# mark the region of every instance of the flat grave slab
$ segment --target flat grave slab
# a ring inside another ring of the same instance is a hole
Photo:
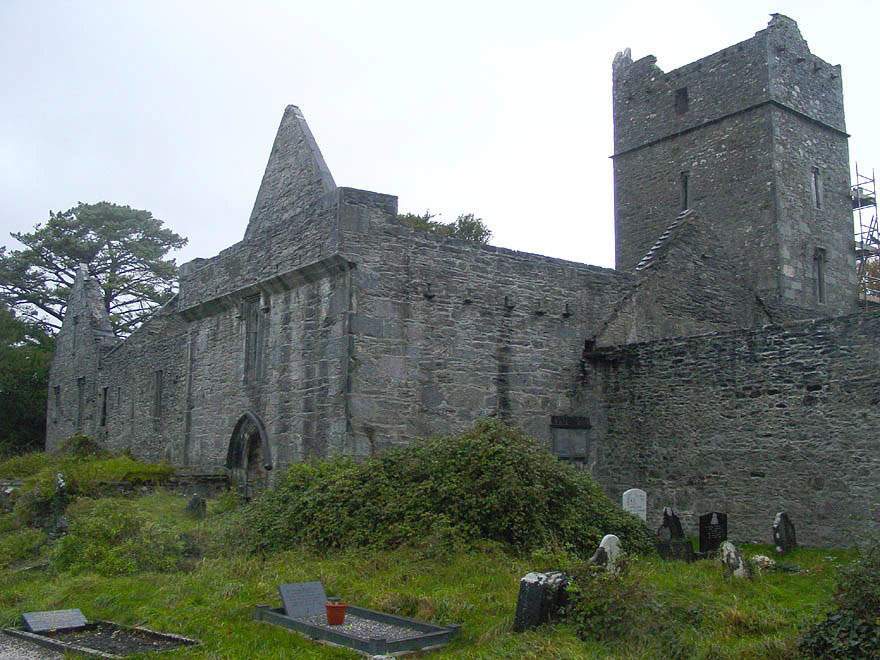
[[[41,647],[61,652],[70,652],[98,658],[125,658],[131,655],[157,651],[165,651],[184,646],[198,645],[199,641],[172,634],[163,633],[140,627],[131,627],[104,621],[95,621],[76,628],[66,628],[43,631],[38,633],[15,629],[4,629],[4,633],[13,637],[40,645]]]
[[[60,629],[73,628],[77,628],[85,625],[89,622],[79,609],[67,609],[62,610],[31,612],[22,614],[22,622],[25,629],[31,632],[41,632]]]

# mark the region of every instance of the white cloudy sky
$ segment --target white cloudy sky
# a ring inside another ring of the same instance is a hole
[[[0,244],[14,245],[7,232],[29,229],[49,212],[103,199],[148,209],[192,242],[177,257],[210,256],[242,237],[282,108],[292,102],[302,108],[338,184],[398,195],[401,210],[442,212],[451,221],[459,211],[473,211],[489,223],[498,245],[606,266],[613,265],[611,165],[610,63],[615,51],[631,46],[635,58],[654,53],[666,71],[752,36],[776,10],[796,19],[815,54],[843,67],[852,158],[880,167],[880,139],[874,136],[878,74],[872,37],[880,23],[880,7],[869,2],[669,2],[501,1],[497,2],[347,1],[221,2],[0,0]]]

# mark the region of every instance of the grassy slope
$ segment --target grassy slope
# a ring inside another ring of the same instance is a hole
[[[48,568],[16,572],[0,567],[0,626],[16,625],[21,611],[79,606],[89,618],[144,625],[201,639],[203,646],[168,654],[162,657],[211,658],[354,658],[353,653],[316,644],[288,631],[250,620],[254,604],[278,604],[278,583],[322,579],[328,592],[360,605],[441,622],[464,624],[461,639],[431,657],[481,658],[496,657],[522,658],[657,657],[660,649],[580,642],[569,625],[559,624],[521,635],[510,631],[519,578],[530,569],[547,568],[547,558],[514,558],[497,549],[433,558],[412,550],[385,552],[360,550],[321,557],[296,551],[275,553],[267,559],[228,556],[211,548],[190,572],[107,578],[95,574],[57,575]],[[703,561],[690,565],[656,559],[635,561],[633,570],[641,573],[672,611],[681,634],[694,644],[698,656],[716,658],[771,657],[795,636],[798,624],[819,614],[830,600],[835,565],[852,557],[849,552],[802,549],[786,560],[810,570],[799,574],[776,573],[748,581],[725,581],[717,564]],[[210,503],[208,520],[196,523],[184,515],[185,498],[159,492],[136,501],[139,511],[211,543],[223,518]],[[0,542],[15,533],[0,515]],[[747,547],[746,554],[767,553],[768,547]]]

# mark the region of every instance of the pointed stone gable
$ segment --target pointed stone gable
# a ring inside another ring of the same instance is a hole
[[[317,144],[298,106],[289,105],[286,109],[277,133],[244,238],[251,239],[272,228],[289,222],[297,216],[335,200],[336,185]]]
[[[75,318],[76,322],[84,327],[88,327],[96,337],[113,337],[114,335],[111,323],[103,301],[103,291],[98,280],[90,275],[86,264],[80,264],[77,271],[77,275],[68,300],[68,305],[65,315],[65,321],[71,317]]]

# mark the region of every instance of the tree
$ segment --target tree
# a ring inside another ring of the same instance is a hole
[[[21,318],[40,325],[49,334],[60,328],[70,290],[79,264],[88,264],[90,274],[98,279],[102,287],[104,304],[116,333],[125,336],[141,323],[153,310],[171,297],[177,272],[175,260],[165,258],[169,250],[183,247],[188,240],[168,229],[149,212],[107,202],[88,204],[80,202],[76,207],[57,213],[51,212],[45,224],[37,224],[33,232],[10,234],[26,248],[9,251],[0,247],[0,298],[16,311]]]
[[[487,244],[492,234],[481,218],[476,218],[473,213],[461,214],[452,223],[445,223],[434,219],[437,215],[426,211],[421,215],[410,213],[397,215],[399,221],[412,228],[431,232],[443,236],[451,237],[483,244]]]
[[[0,302],[0,456],[42,449],[45,436],[48,377],[54,342],[39,326],[19,319],[4,305]]]

